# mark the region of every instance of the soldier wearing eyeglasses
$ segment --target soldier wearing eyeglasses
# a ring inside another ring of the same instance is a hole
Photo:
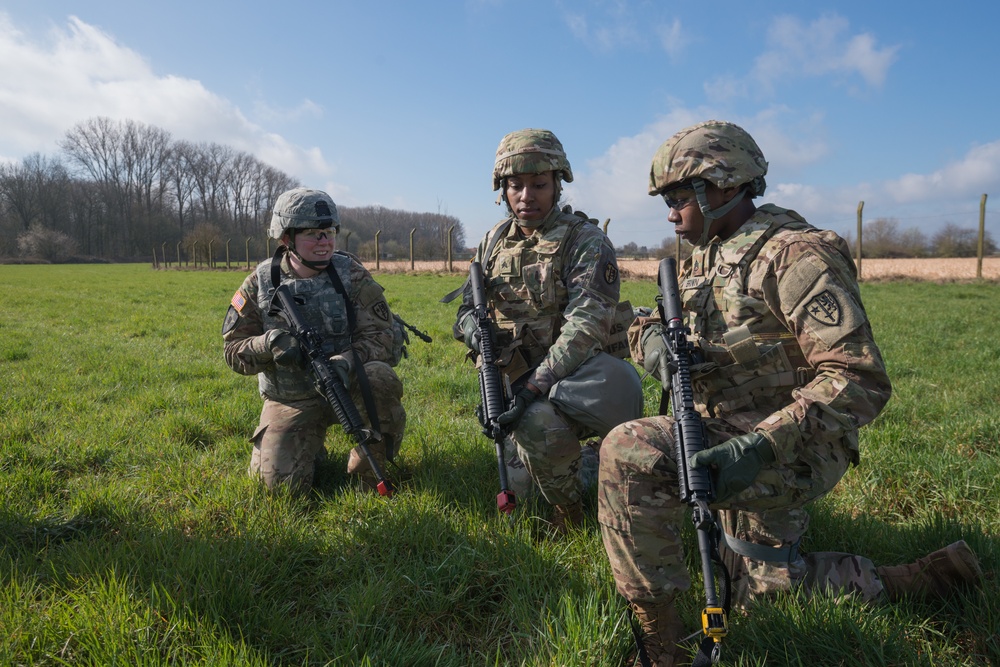
[[[274,256],[258,265],[233,295],[222,329],[227,364],[238,373],[258,376],[259,391],[264,401],[259,424],[251,439],[253,447],[248,471],[272,490],[285,484],[293,493],[310,489],[314,481],[316,463],[326,458],[325,435],[337,418],[327,401],[319,394],[304,363],[298,342],[281,319],[269,313],[274,290],[280,283],[289,285],[304,317],[330,347],[331,362],[370,427],[375,416],[383,439],[368,445],[380,468],[398,452],[407,416],[401,403],[403,385],[392,367],[393,319],[381,287],[355,256],[335,250],[340,221],[336,205],[326,192],[298,187],[280,195],[275,204],[268,232],[280,244]],[[347,472],[372,488],[379,481],[357,447],[348,456]],[[362,389],[365,383],[371,388],[367,401]],[[367,378],[367,383],[358,382],[359,372]]]

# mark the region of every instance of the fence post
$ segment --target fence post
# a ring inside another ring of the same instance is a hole
[[[196,269],[198,265],[197,260],[197,247],[199,241],[195,240],[192,245],[193,267]]]
[[[208,243],[208,247],[207,268],[214,268],[214,254],[213,249],[214,239],[210,239]]]
[[[344,241],[345,245],[344,250],[345,252],[349,252],[349,239],[352,231],[348,230],[346,232],[345,230]]]
[[[380,268],[380,258],[379,237],[382,230],[377,230],[374,237],[375,249],[375,268],[377,272]]]
[[[452,233],[455,225],[451,225],[448,230],[447,247],[447,261],[446,265],[449,273],[452,272],[452,262],[453,248]]]
[[[247,237],[245,241],[246,260],[247,266],[247,270],[249,271],[251,267],[250,253],[249,249],[251,240],[252,237]]]
[[[155,244],[152,248],[152,253],[153,257],[152,266],[153,269],[158,269],[159,267],[158,266],[156,253],[156,249]]]
[[[231,268],[230,261],[230,246],[231,238],[227,238],[226,243],[226,266],[227,270]]]
[[[166,242],[163,242],[161,246],[161,254],[163,259],[164,269],[169,268],[169,261],[166,255]]]
[[[603,226],[603,233],[607,236],[607,232],[608,226],[611,220],[612,219],[608,218],[604,221]]]
[[[177,269],[179,270],[181,267],[181,248],[182,242],[179,241],[176,246],[177,254]]]
[[[410,257],[411,271],[413,271],[415,267],[414,258],[414,234],[417,228],[415,227],[411,229],[409,237]]]
[[[862,214],[865,201],[861,200],[858,205],[857,212],[857,243],[856,262],[859,283],[862,279],[862,222],[863,218]]]
[[[984,193],[981,198],[977,251],[977,279],[982,279],[982,270],[984,251],[985,217],[987,194]]]

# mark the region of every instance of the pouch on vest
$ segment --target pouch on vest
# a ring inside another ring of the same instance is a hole
[[[558,381],[551,387],[548,398],[566,416],[590,428],[602,438],[614,427],[626,421],[642,417],[643,407],[643,397],[640,377],[633,364],[599,351],[595,356],[583,363],[569,376]]]

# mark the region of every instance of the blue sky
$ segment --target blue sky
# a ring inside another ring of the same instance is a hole
[[[550,128],[564,143],[576,177],[563,199],[601,220],[612,218],[608,232],[614,242],[654,246],[673,236],[662,201],[645,194],[649,165],[656,148],[678,129],[710,117],[739,123],[754,135],[770,163],[767,191],[761,200],[796,209],[817,226],[853,234],[859,200],[865,200],[865,220],[888,217],[931,234],[947,222],[976,229],[981,195],[988,193],[987,231],[1000,238],[1000,159],[1000,90],[998,86],[1000,3],[957,2],[925,9],[913,2],[770,3],[720,2],[700,4],[667,0],[439,0],[435,2],[192,0],[152,3],[121,0],[0,2],[0,160],[18,160],[34,152],[55,156],[65,131],[93,115],[137,120],[168,130],[175,139],[219,142],[251,153],[311,186],[328,190],[339,204],[449,213],[462,221],[471,245],[502,217],[490,186],[495,149],[504,133],[527,127]]]

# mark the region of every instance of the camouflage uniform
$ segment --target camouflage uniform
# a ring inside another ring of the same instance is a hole
[[[553,172],[556,193],[552,208],[543,219],[530,224],[518,220],[508,206],[509,217],[497,224],[480,243],[474,259],[483,265],[487,298],[496,317],[498,363],[516,391],[530,382],[542,395],[528,406],[510,435],[519,455],[507,464],[511,484],[521,483],[514,493],[526,491],[525,469],[545,499],[556,507],[578,507],[582,497],[581,439],[598,434],[565,414],[546,398],[554,383],[568,376],[607,346],[619,300],[620,280],[614,248],[603,232],[587,216],[556,206],[561,181],[572,182],[573,175],[561,143],[547,130],[526,129],[505,135],[498,148],[493,176],[493,190],[501,190],[498,202],[505,201],[505,179],[514,175]],[[462,321],[472,308],[471,290],[466,289],[456,318],[455,338],[463,339]]]
[[[597,225],[583,217],[555,207],[532,235],[524,236],[508,219],[495,226],[479,246],[474,260],[482,263],[487,277],[487,297],[494,310],[497,322],[498,363],[515,387],[530,381],[544,396],[530,405],[511,435],[522,462],[548,503],[567,506],[581,500],[581,486],[578,474],[581,461],[581,439],[596,434],[562,414],[545,396],[551,387],[601,350],[607,343],[619,298],[620,282],[613,246]],[[467,291],[458,312],[459,323],[472,306],[471,294]],[[500,233],[489,258],[483,256],[494,235]],[[461,327],[456,323],[456,338],[460,338]]]
[[[756,430],[772,444],[777,461],[764,467],[749,488],[716,505],[726,535],[782,553],[785,560],[752,558],[721,549],[734,579],[734,599],[743,603],[754,595],[786,589],[853,591],[870,600],[883,592],[874,564],[865,557],[841,553],[803,553],[797,546],[810,521],[805,505],[829,492],[858,458],[858,428],[874,419],[890,397],[891,385],[862,303],[854,266],[845,241],[833,233],[815,229],[794,212],[764,204],[729,239],[714,238],[696,248],[682,268],[679,285],[686,321],[702,359],[691,369],[695,403],[705,422],[707,448]],[[690,587],[680,532],[688,508],[679,501],[672,417],[658,416],[624,423],[606,437],[602,447],[599,482],[599,521],[619,592],[630,601],[654,609],[670,606],[676,592]],[[658,318],[640,318],[629,333],[634,360],[644,361],[640,333]],[[702,155],[688,150],[684,159],[696,162]]]
[[[251,439],[254,445],[248,473],[259,477],[270,489],[282,483],[299,492],[312,486],[316,463],[326,458],[324,443],[327,428],[338,423],[333,409],[314,387],[309,372],[301,367],[280,366],[269,360],[262,364],[253,351],[254,341],[270,330],[288,328],[282,321],[268,314],[274,287],[271,283],[272,258],[261,263],[234,294],[223,330],[226,362],[236,373],[258,376],[259,389],[264,402],[259,424]],[[350,331],[344,300],[325,270],[310,278],[299,278],[291,269],[287,253],[280,261],[281,282],[306,301],[301,315],[323,336],[333,355],[351,350],[367,375],[381,429],[382,441],[368,445],[376,459],[394,458],[405,431],[406,414],[401,402],[403,385],[392,368],[393,320],[381,287],[354,256],[338,251],[330,260],[356,313],[354,327]],[[369,465],[357,447],[349,454],[348,473],[372,476]],[[353,371],[350,393],[367,425],[371,424]]]

